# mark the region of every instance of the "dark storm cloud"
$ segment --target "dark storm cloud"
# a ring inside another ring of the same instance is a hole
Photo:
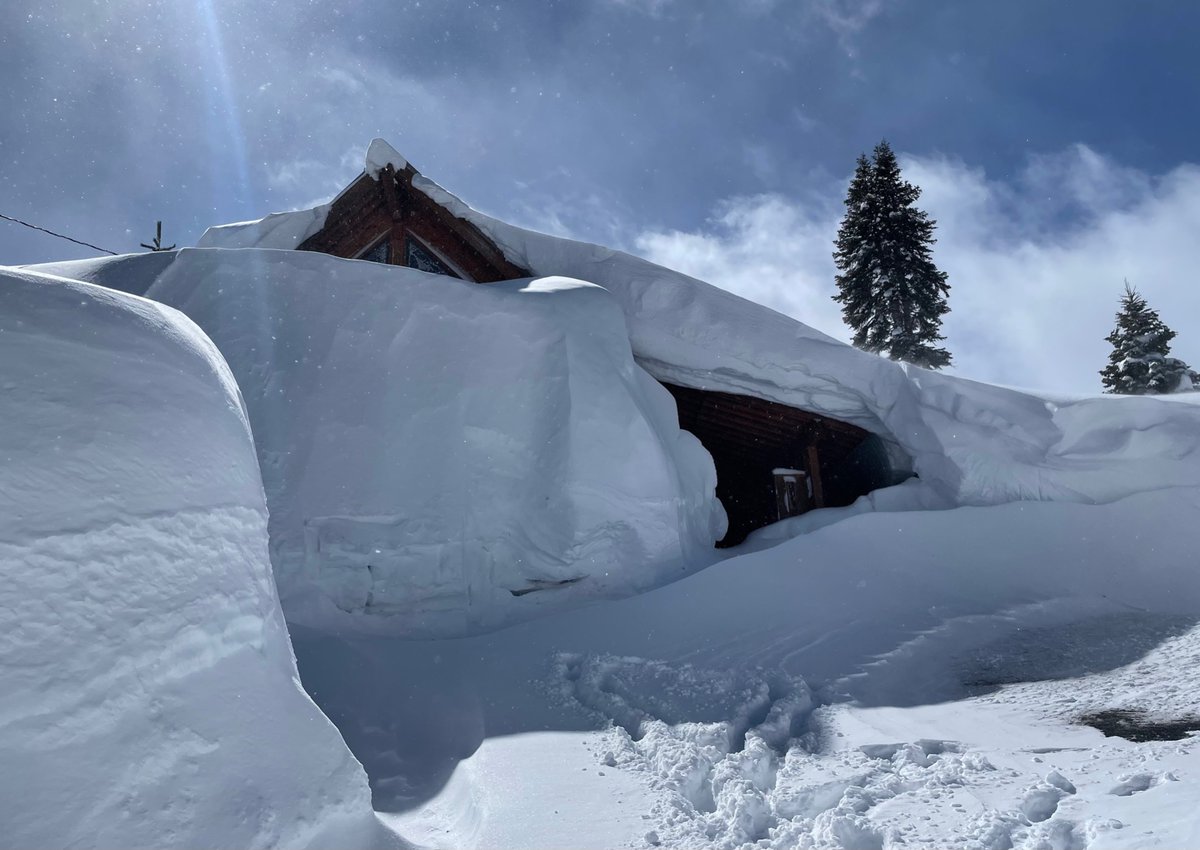
[[[885,136],[913,157],[982,169],[992,201],[986,223],[1003,243],[1039,209],[1036,230],[1071,232],[1087,222],[1091,200],[1046,198],[1045,186],[1062,186],[1053,159],[1083,144],[1119,165],[1108,170],[1152,182],[1192,158],[1200,121],[1195,109],[1200,11],[1183,3],[1066,2],[948,3],[925,0],[545,0],[538,2],[328,2],[7,0],[0,25],[0,210],[119,251],[134,250],[163,218],[167,239],[189,245],[208,225],[313,203],[332,194],[359,170],[366,141],[385,136],[425,172],[485,211],[522,223],[627,247],[645,244],[645,234],[677,233],[712,239],[715,220],[764,192],[801,216],[804,231],[822,222],[805,253],[831,239],[842,187],[856,154]],[[83,249],[0,222],[0,263],[32,262],[81,255]],[[973,208],[958,204],[951,215],[968,215]],[[763,238],[786,238],[777,228]]]

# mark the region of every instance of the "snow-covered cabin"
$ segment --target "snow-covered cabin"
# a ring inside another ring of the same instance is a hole
[[[578,246],[593,252],[582,272],[578,253],[535,251],[537,262],[522,256],[509,237],[520,230],[477,213],[423,175],[385,141],[376,138],[368,148],[364,170],[328,204],[312,210],[267,216],[262,221],[211,228],[200,242],[201,247],[264,247],[289,248],[406,267],[483,284],[550,274],[570,276],[617,288],[614,279],[598,279],[606,272],[636,276],[636,270],[623,260],[642,262],[598,246]],[[635,356],[669,390],[677,403],[680,426],[700,439],[713,458],[718,476],[717,494],[728,514],[729,530],[718,546],[740,544],[751,531],[815,508],[849,505],[860,496],[907,476],[893,470],[896,452],[890,452],[878,432],[829,415],[827,410],[798,408],[745,388],[675,379],[650,365],[635,344]],[[681,309],[672,320],[681,324],[698,318]],[[678,283],[673,278],[663,291]],[[532,244],[524,239],[526,254]]]
[[[495,282],[529,277],[531,272],[509,261],[495,243],[473,224],[457,216],[412,186],[419,172],[380,139],[369,148],[367,168],[332,201],[322,227],[299,244],[297,249],[408,267],[479,283]]]

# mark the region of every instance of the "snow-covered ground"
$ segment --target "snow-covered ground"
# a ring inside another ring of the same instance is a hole
[[[418,187],[489,234],[537,279],[477,287],[408,270],[288,251],[322,224],[326,207],[208,231],[199,248],[154,261],[125,258],[56,266],[54,271],[140,291],[182,309],[213,339],[244,394],[271,513],[269,547],[304,685],[367,771],[375,808],[399,836],[432,847],[1011,847],[1044,848],[1191,846],[1200,841],[1193,809],[1200,777],[1195,745],[1200,687],[1200,407],[1193,398],[1053,398],[901,366],[854,350],[774,312],[626,254],[520,230],[477,213],[422,177]],[[920,476],[844,508],[816,511],[762,530],[718,561],[707,545],[721,533],[710,459],[676,423],[670,396],[651,379],[764,397],[854,422],[876,433]],[[166,419],[174,408],[129,402],[121,429],[141,442],[112,456],[112,468],[170,469],[110,492],[120,475],[72,480],[88,508],[135,517],[201,487],[211,507],[258,486],[240,407],[220,359],[207,347],[209,368],[224,376],[223,404],[244,461],[233,467],[207,453],[219,438],[211,415]],[[255,761],[247,770],[283,771],[277,791],[309,807],[307,759],[347,759],[314,712],[313,741]],[[236,561],[249,576],[266,576],[260,494],[252,530],[201,526],[205,540],[253,532],[254,559]],[[93,385],[105,360],[85,345],[61,380]],[[172,318],[163,338],[195,339],[196,330],[170,311],[107,294],[102,299]],[[275,686],[291,708],[270,711],[262,748],[288,731],[298,692]],[[113,374],[174,367],[157,347]],[[1087,722],[1136,737],[1177,726],[1184,737],[1153,742],[1105,736]],[[363,810],[361,773],[343,776],[346,812]],[[239,730],[235,707],[187,695]],[[44,533],[98,525],[87,513],[74,526],[55,518]],[[26,464],[31,482],[40,466],[16,443],[6,448]],[[374,143],[368,170],[399,155]],[[10,533],[43,533],[16,513]],[[101,289],[60,284],[67,300]],[[142,458],[152,437],[175,448]],[[12,592],[54,598],[50,584]],[[154,381],[141,395],[181,391]],[[115,658],[144,650],[116,643]]]
[[[217,351],[194,324],[173,309],[97,287],[42,275],[0,271],[0,697],[0,844],[9,847],[160,847],[375,846],[388,840],[372,816],[366,777],[333,728],[301,688],[267,558],[266,511],[249,427],[237,386]]]
[[[1037,847],[1124,846],[1189,846],[1195,823],[1183,801],[1200,776],[1193,740],[1132,744],[1077,724],[1097,710],[1134,708],[1170,720],[1196,714],[1199,589],[1193,534],[1179,532],[1200,510],[1200,488],[1144,494],[1101,506],[1038,502],[931,512],[863,513],[767,550],[735,557],[665,588],[458,642],[347,642],[314,633],[295,636],[302,677],[372,775],[377,804],[406,838],[438,846],[648,846],[650,834],[665,846],[896,847],[924,840],[933,846]],[[1045,778],[1056,769],[1080,790],[1053,812]],[[505,839],[531,809],[545,815],[526,841]],[[1145,797],[1133,804],[1108,791],[1155,777]],[[605,829],[591,835],[574,829],[601,806],[609,813]],[[555,769],[541,767],[553,751]]]

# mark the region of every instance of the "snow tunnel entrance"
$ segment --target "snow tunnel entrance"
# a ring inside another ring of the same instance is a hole
[[[898,482],[882,439],[860,427],[782,404],[753,397],[665,384],[675,399],[681,428],[694,434],[713,457],[718,479],[717,494],[729,517],[729,530],[716,546],[723,548],[740,544],[751,531],[814,508],[845,506],[868,492]]]

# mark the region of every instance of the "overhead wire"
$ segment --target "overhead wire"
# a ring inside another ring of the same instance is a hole
[[[117,253],[90,243],[77,239],[22,220],[17,218],[0,213],[0,219],[7,220],[48,234],[113,256],[118,256]]]

